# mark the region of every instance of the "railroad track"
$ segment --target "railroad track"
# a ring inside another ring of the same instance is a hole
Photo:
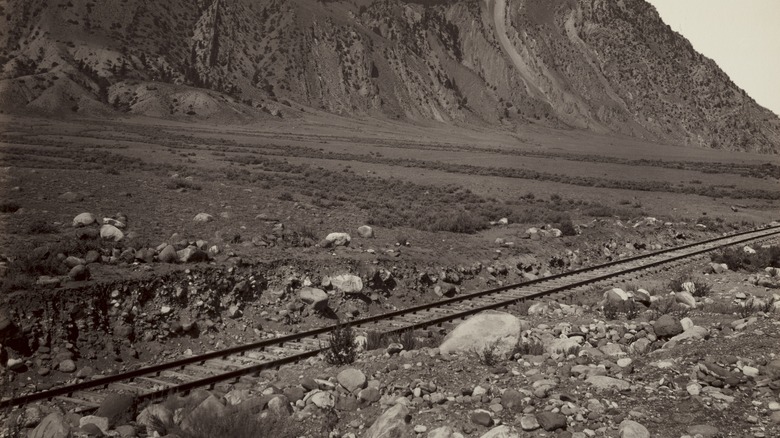
[[[108,392],[123,392],[133,394],[139,402],[163,398],[171,394],[186,392],[199,387],[213,387],[216,383],[249,378],[264,370],[277,368],[318,355],[327,347],[327,341],[320,338],[333,330],[335,325],[198,355],[78,383],[0,400],[0,409],[21,406],[37,401],[54,399],[75,404],[85,410],[98,406]],[[539,279],[459,296],[392,312],[351,321],[353,327],[389,334],[437,325],[465,318],[485,310],[510,307],[525,301],[558,294],[578,291],[603,281],[624,282],[628,277],[671,269],[719,248],[749,242],[761,242],[780,237],[780,226],[738,233],[585,268]]]

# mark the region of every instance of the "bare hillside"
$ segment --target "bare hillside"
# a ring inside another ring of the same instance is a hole
[[[179,0],[156,2],[135,0],[3,0],[0,18],[0,107],[7,112],[27,111],[97,115],[118,112],[160,117],[250,120],[260,117],[295,117],[316,110],[345,115],[498,127],[515,131],[528,124],[627,134],[642,138],[709,148],[773,152],[780,150],[780,119],[745,94],[713,62],[694,51],[689,42],[665,25],[653,7],[643,0],[471,0],[443,1],[359,0],[354,2],[301,0]]]

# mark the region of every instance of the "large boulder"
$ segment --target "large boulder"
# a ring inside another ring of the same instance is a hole
[[[299,293],[299,297],[301,301],[309,305],[316,310],[321,311],[327,309],[329,306],[328,301],[329,297],[327,293],[320,289],[309,287],[304,287]]]
[[[516,344],[521,331],[528,328],[528,324],[522,321],[513,315],[504,312],[492,311],[486,311],[473,316],[460,324],[446,336],[440,347],[440,351],[445,354],[459,352],[470,353],[476,351],[481,352],[487,347],[496,344],[496,354],[507,355]]]
[[[360,277],[350,274],[343,274],[330,278],[330,284],[335,288],[345,293],[360,293],[363,288],[363,283]]]
[[[124,233],[118,228],[112,225],[106,225],[100,226],[100,236],[102,239],[115,241],[116,242],[121,241],[124,237]]]
[[[181,429],[186,432],[194,432],[198,426],[198,424],[204,417],[209,418],[217,418],[225,416],[227,412],[227,408],[213,395],[210,395],[204,400],[183,419],[181,423]]]
[[[655,335],[659,338],[670,338],[683,332],[682,324],[674,316],[666,314],[661,316],[653,325]]]
[[[400,404],[396,404],[377,418],[369,429],[364,433],[363,438],[403,438],[415,436],[409,425],[409,411],[407,407]]]
[[[27,435],[30,438],[68,438],[70,435],[70,428],[62,415],[56,412],[53,412],[44,418],[39,425]]]
[[[79,227],[92,225],[96,222],[96,218],[90,213],[86,212],[78,215],[73,219],[73,227]]]
[[[348,246],[351,241],[351,236],[346,233],[329,233],[321,243],[321,247],[327,248],[339,246]]]

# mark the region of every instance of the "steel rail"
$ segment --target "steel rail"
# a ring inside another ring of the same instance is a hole
[[[436,325],[463,318],[485,310],[508,307],[522,301],[540,298],[601,281],[692,257],[725,247],[780,234],[780,227],[769,227],[731,234],[588,267],[578,269],[551,276],[463,295],[351,321],[349,326],[358,327],[453,304],[470,301],[479,298],[577,275],[583,274],[702,246],[702,249],[611,272],[549,289],[466,309],[383,332],[390,334]],[[60,396],[67,396],[79,391],[101,387],[106,388],[111,384],[182,368],[188,365],[201,364],[208,360],[224,358],[254,350],[263,350],[267,347],[278,346],[308,338],[314,338],[332,331],[337,325],[332,325],[303,332],[224,349],[91,380],[7,399],[0,401],[0,409],[23,405]],[[325,348],[315,349],[208,377],[178,384],[164,389],[136,395],[137,402],[156,399],[175,393],[181,393],[200,387],[207,387],[225,381],[303,360],[320,354]],[[713,246],[707,245],[722,242]]]

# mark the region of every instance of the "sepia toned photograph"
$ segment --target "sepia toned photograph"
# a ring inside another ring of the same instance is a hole
[[[780,0],[0,0],[0,438],[780,438]]]

